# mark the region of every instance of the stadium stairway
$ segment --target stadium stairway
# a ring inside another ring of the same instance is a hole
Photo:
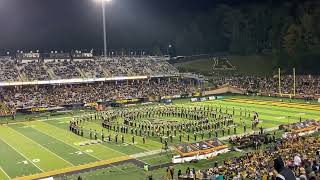
[[[85,78],[89,75],[85,75],[87,74],[81,70],[81,69],[77,67],[76,69],[81,76],[83,78]]]
[[[52,69],[48,68],[45,64],[43,65],[44,69],[46,69],[47,72],[51,80],[52,79],[57,79],[57,77]]]
[[[105,77],[111,77],[112,75],[105,69],[100,66],[100,68],[101,68],[103,72]]]
[[[135,76],[137,74],[133,73],[130,69],[125,70],[124,68],[123,71],[126,71],[129,76]]]
[[[15,68],[17,71],[19,75],[19,80],[22,81],[28,81],[28,79],[25,73],[24,72],[22,73],[17,65],[16,64]]]
[[[150,68],[146,67],[144,67],[145,72],[147,72],[147,74],[152,74],[152,70]]]

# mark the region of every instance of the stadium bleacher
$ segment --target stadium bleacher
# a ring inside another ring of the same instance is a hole
[[[179,76],[179,71],[164,58],[147,56],[119,56],[115,57],[103,57],[81,58],[73,59],[69,57],[58,59],[32,59],[24,60],[7,57],[0,58],[0,82],[17,81],[38,81],[64,79],[91,78],[123,77],[140,76],[148,76],[149,80],[131,81],[126,83],[114,81],[97,83],[90,83],[70,85],[50,85],[14,87],[3,87],[0,92],[3,98],[5,103],[12,107],[53,106],[74,103],[80,103],[91,102],[99,100],[113,100],[127,98],[147,98],[151,96],[162,96],[184,94],[191,94],[195,89],[184,83],[180,80],[174,82],[164,78],[160,80],[154,77]],[[274,95],[278,93],[278,81],[277,77],[262,77],[242,75],[225,75],[221,76],[217,75],[212,80],[213,87],[218,87],[226,84],[243,89],[247,92],[264,93],[264,95]],[[320,92],[320,76],[296,75],[296,94],[302,96],[319,96]],[[281,82],[282,84],[282,92],[288,94],[293,93],[293,79],[290,75],[282,76]]]
[[[106,58],[98,57],[91,59],[60,59],[42,60],[38,59],[28,60],[20,60],[5,58],[0,58],[0,70],[1,76],[0,81],[31,81],[42,80],[61,79],[84,78],[99,78],[106,77],[129,76],[147,75],[148,76],[171,75],[177,75],[179,71],[163,59],[158,59],[148,56],[143,57],[110,57]]]
[[[87,103],[99,101],[110,101],[120,99],[139,98],[143,98],[175,95],[184,94],[188,94],[194,91],[194,89],[179,81],[170,81],[163,79],[159,81],[155,78],[150,80],[128,81],[110,82],[101,82],[84,84],[62,85],[25,86],[18,88],[13,87],[3,88],[0,92],[5,102],[9,104],[12,107],[20,108],[46,106],[44,107],[64,105],[75,103]]]
[[[30,53],[27,53],[28,57],[21,55],[15,57],[0,57],[0,82],[22,82],[43,81],[65,79],[83,79],[119,77],[123,78],[131,76],[146,76],[150,77],[149,79],[132,81],[112,81],[108,82],[65,85],[18,86],[2,87],[0,91],[2,103],[10,107],[14,107],[55,106],[73,103],[80,103],[91,102],[99,100],[108,101],[123,98],[131,98],[157,96],[175,95],[183,93],[190,93],[192,88],[190,88],[180,81],[171,81],[167,79],[157,79],[152,77],[175,76],[179,74],[178,70],[168,63],[165,58],[158,57],[156,58],[148,56],[131,57],[98,57],[84,58],[78,57],[72,58],[65,53],[53,53],[41,59],[38,53],[35,58],[29,57]],[[0,107],[3,115],[8,113],[4,108]]]
[[[13,81],[19,79],[18,69],[17,71],[16,66],[17,65],[15,60],[12,60],[12,59],[8,57],[5,57],[0,59],[0,81]]]
[[[273,95],[278,93],[278,77],[269,76],[269,77],[248,76],[246,75],[238,75],[234,76],[226,76],[216,77],[213,81],[214,86],[216,87],[227,84],[243,89],[249,92],[254,92],[267,94]],[[320,85],[320,76],[302,75],[296,75],[296,94],[302,96],[320,96],[320,89],[318,88]],[[293,77],[290,75],[285,75],[281,77],[281,90],[283,94],[293,94]]]

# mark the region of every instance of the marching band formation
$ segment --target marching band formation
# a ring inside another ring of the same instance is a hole
[[[114,109],[100,112],[96,112],[92,114],[85,114],[78,116],[74,116],[70,124],[69,130],[80,136],[84,136],[84,123],[92,121],[96,122],[100,122],[105,131],[101,131],[101,141],[111,141],[112,139],[110,131],[114,131],[116,133],[112,140],[118,143],[118,134],[122,134],[120,138],[123,144],[125,140],[123,134],[132,134],[131,142],[134,143],[135,136],[139,136],[143,138],[144,143],[147,137],[158,137],[160,142],[164,144],[164,139],[170,138],[169,139],[171,143],[175,137],[181,142],[182,138],[186,138],[187,141],[207,138],[218,137],[222,137],[226,135],[237,134],[237,128],[242,127],[245,134],[247,130],[245,119],[252,118],[251,123],[251,129],[256,128],[259,122],[258,112],[251,112],[246,109],[240,109],[239,115],[241,124],[236,124],[234,120],[235,116],[235,108],[229,109],[220,107],[206,106],[194,106],[194,107],[179,105],[169,105],[165,106],[138,107],[121,109]],[[97,140],[100,132],[90,129],[89,134],[90,139]],[[108,131],[107,139],[105,139],[105,134],[103,133]],[[254,117],[250,117],[252,113]],[[175,120],[170,120],[171,117]]]

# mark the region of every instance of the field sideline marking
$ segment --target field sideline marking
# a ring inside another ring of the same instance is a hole
[[[2,168],[1,166],[0,169],[10,180],[11,178]]]
[[[121,154],[125,156],[129,156],[126,154],[121,152],[110,148],[101,144],[96,144],[98,145],[102,145],[100,146],[106,149],[109,149],[110,150]],[[49,125],[59,129],[60,130],[68,132],[67,130],[61,128],[54,125],[48,124]],[[82,139],[86,139],[87,141],[87,139],[83,137],[77,136],[78,138]],[[73,133],[70,134],[75,135]]]
[[[70,167],[70,166],[65,168],[48,171],[36,174],[33,174],[28,176],[18,177],[14,178],[14,180],[40,179],[43,178],[55,176],[67,173],[73,172],[77,172],[83,170],[89,170],[95,167],[100,167],[106,165],[110,165],[114,163],[119,162],[130,160],[131,158],[127,156],[126,157],[122,156],[123,157],[108,159],[110,160],[106,160],[90,163],[81,165]],[[110,167],[112,167],[111,165]]]
[[[39,131],[37,128],[36,131],[37,129],[40,133],[41,132],[48,135],[49,136],[62,142],[66,144],[66,143],[59,139],[48,134],[46,133],[48,132]],[[104,144],[101,144],[102,146],[109,149],[123,154],[124,155],[128,156],[128,155],[121,152],[115,150],[103,145]],[[121,169],[114,165],[110,165],[113,167],[125,173],[125,171]],[[85,152],[87,154],[90,156],[91,156],[99,160],[103,160],[91,154],[89,154]],[[70,146],[75,148],[81,151],[84,151],[82,150],[77,147],[73,145],[70,145]],[[153,151],[146,149],[145,149],[146,151],[151,152]],[[139,148],[144,149],[144,148],[139,147]],[[69,144],[68,142],[67,146]],[[157,141],[152,141],[155,142]]]
[[[226,100],[225,103],[222,103],[223,106],[222,107],[224,108],[228,106],[238,106],[235,104],[229,104],[229,103],[246,104],[246,109],[251,110],[265,110],[266,106],[268,106],[267,109],[268,110],[270,111],[283,112],[280,108],[280,110],[276,108],[270,108],[270,106],[271,105],[265,104],[259,104],[252,102],[240,102],[228,100]],[[282,108],[286,108],[286,111],[289,111],[291,113],[301,113],[301,109],[301,108],[289,107],[284,107],[276,106]],[[310,110],[308,111],[313,111],[307,114],[311,115],[309,114],[313,115],[318,113],[313,113],[317,110]],[[302,109],[303,110],[309,110],[307,109]],[[207,104],[208,104],[208,102],[204,102]],[[255,106],[257,105],[261,107],[259,107]],[[239,111],[239,109],[235,109],[238,111]]]
[[[246,103],[250,104],[265,105],[271,104],[272,105],[280,107],[293,108],[300,109],[311,110],[315,111],[319,110],[320,105],[319,107],[318,105],[315,106],[307,104],[297,103],[288,103],[275,101],[271,101],[263,100],[265,101],[257,100],[244,99],[240,99],[234,98],[236,99],[230,99],[226,101],[233,102]]]
[[[43,172],[46,172],[44,171],[32,161],[19,151],[15,148],[9,144],[3,139],[0,139],[13,149],[27,160],[30,162],[36,167]]]
[[[105,148],[110,150],[121,154],[125,156],[128,156],[128,154],[123,153],[114,149],[108,147],[102,144],[98,144],[96,145],[100,145]],[[53,125],[55,127],[60,129],[64,131],[68,131],[67,130],[57,127]],[[76,136],[79,137],[81,139],[86,139],[86,140],[88,139],[84,137]]]
[[[61,142],[74,148],[82,152],[82,151],[86,154],[90,156],[96,158],[94,159],[102,160],[102,159],[86,152],[80,149],[76,146],[72,144],[70,144],[59,139],[58,138],[51,135],[47,132],[41,131],[37,129],[34,129],[44,134],[48,135],[48,136],[53,138]]]
[[[26,138],[32,142],[36,144],[45,150],[46,150],[54,155],[64,161],[72,166],[75,166],[73,164],[59,156],[50,150],[46,148],[40,144],[27,137],[21,133],[10,127],[8,127],[14,131],[16,131],[16,133],[21,135],[22,136]]]
[[[101,144],[102,146],[108,149],[122,154],[127,156],[127,154],[121,152],[113,149]],[[133,145],[139,148],[143,149],[149,152],[153,150],[146,149],[142,147],[135,145]],[[150,140],[153,142],[158,144],[162,144],[158,142],[156,142],[158,141]],[[43,121],[43,122],[47,120],[37,120],[39,121]],[[64,118],[56,118],[59,119],[66,119]],[[67,122],[69,121],[63,120]],[[92,123],[94,122],[90,122],[88,123]],[[96,125],[95,122],[94,125]],[[52,118],[51,120],[53,120]],[[59,128],[58,126],[57,128]]]
[[[48,135],[48,136],[53,138],[61,142],[74,148],[82,152],[83,152],[88,155],[96,159],[102,161],[100,160],[104,160],[100,158],[95,156],[95,155],[90,154],[85,151],[84,151],[80,149],[76,146],[72,144],[67,143],[51,135],[46,132],[41,131],[37,129],[33,128],[34,129],[44,134]],[[126,172],[116,166],[112,165],[111,166],[123,172]]]
[[[145,149],[147,148],[141,147],[137,144],[139,143],[135,144],[133,144],[135,147],[145,150],[148,152],[152,152],[154,150]],[[148,139],[148,140],[157,144],[161,144],[162,146],[162,143],[155,141],[151,139]],[[93,122],[86,122],[92,124],[96,126],[97,124]],[[84,129],[89,130],[87,128]],[[125,133],[124,135],[126,135]],[[129,134],[128,135],[129,137]]]
[[[124,172],[122,173],[127,173],[125,171],[114,165],[110,164],[110,166],[114,167],[115,169],[119,169],[117,170]]]
[[[7,124],[2,124],[5,125],[14,125],[26,123],[34,122],[38,122],[53,121],[54,120],[65,119],[69,117],[62,117],[60,118],[56,118],[44,119],[40,119],[36,120],[26,121],[12,122],[10,124],[10,122]]]
[[[299,116],[303,115],[305,119],[306,116],[314,117],[310,119],[312,119],[319,120],[314,116],[317,116],[317,113],[315,113],[316,110],[308,110],[311,111],[313,112],[303,113],[300,112],[303,110],[307,110],[309,109],[302,109],[291,107],[281,107],[284,108],[291,109],[287,112],[293,114],[293,115],[289,117],[292,117],[298,119],[299,119]],[[245,106],[247,107],[246,109],[250,111],[253,111],[258,110],[256,111],[261,113],[259,114],[266,114],[265,112],[261,112],[261,110],[265,111],[264,108],[266,107],[252,107],[256,105],[265,106],[269,106],[267,105],[268,104],[264,105],[253,103],[248,103],[246,104],[250,106]],[[278,109],[272,109],[266,108],[270,110],[268,111],[273,111],[274,113],[267,113],[268,116],[271,116],[276,117],[274,116],[279,112],[284,112]],[[237,103],[244,104],[244,102],[226,101],[226,103]],[[230,106],[232,105],[227,104],[223,104],[223,108]],[[276,106],[276,107],[280,107],[281,108],[280,106]],[[239,110],[238,108],[237,111]],[[207,103],[206,101],[205,103]],[[277,113],[275,113],[276,111]],[[309,119],[308,117],[307,119]]]
[[[68,144],[57,138],[52,136],[52,135],[47,134],[47,132],[40,131],[37,129],[34,130],[38,130],[38,131],[43,133],[55,139],[57,139],[57,140],[62,142],[81,151],[82,153],[82,151],[86,154],[95,158],[99,160],[104,160],[91,154],[87,153],[84,151],[80,149],[74,145],[72,144],[71,146],[68,142]],[[114,165],[110,165],[113,167],[125,173],[126,173],[125,171],[121,169]],[[149,151],[148,149],[147,151]],[[129,157],[131,157],[130,155]]]

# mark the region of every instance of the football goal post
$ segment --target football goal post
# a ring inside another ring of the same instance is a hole
[[[296,95],[296,75],[295,68],[293,68],[293,92],[282,92],[281,81],[281,70],[279,67],[278,72],[278,93],[281,97],[283,96],[287,96],[291,98],[291,97],[295,97]]]

